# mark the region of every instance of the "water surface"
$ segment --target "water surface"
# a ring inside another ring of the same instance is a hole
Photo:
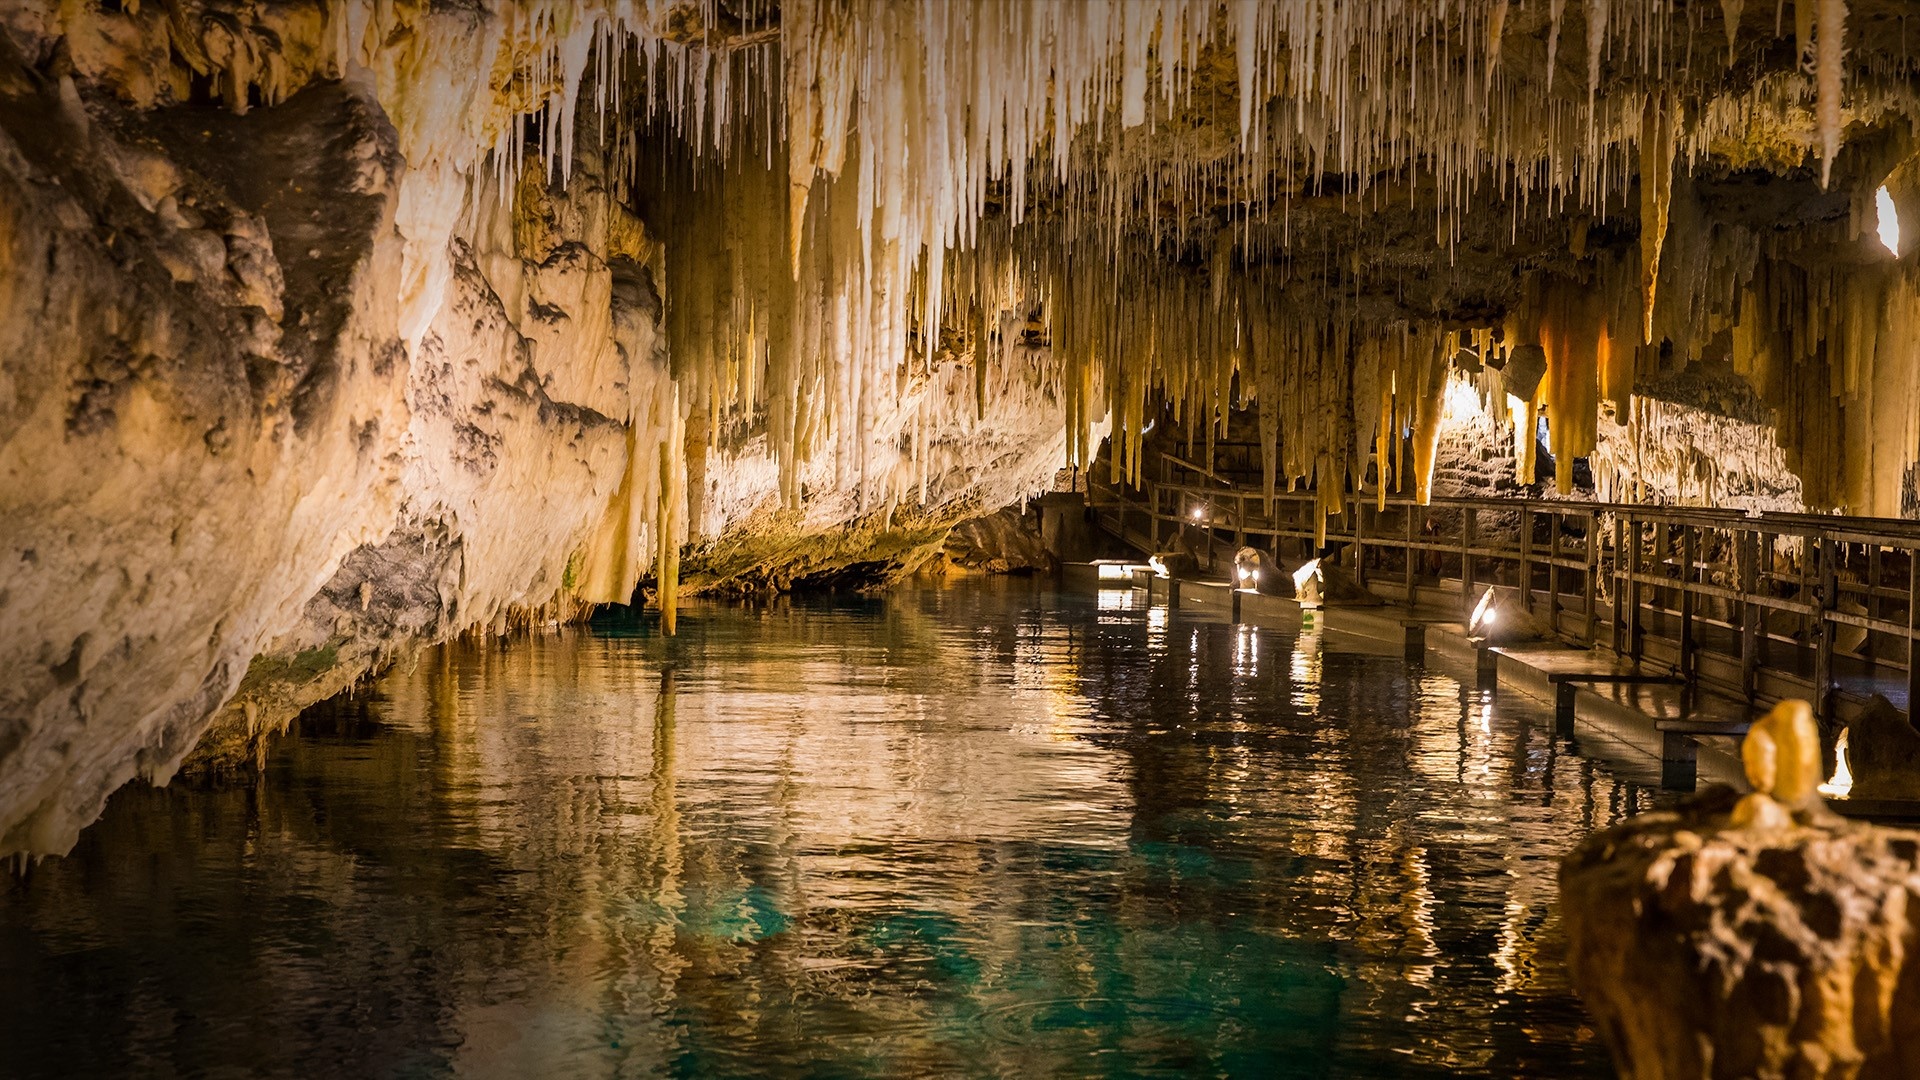
[[[1649,803],[1642,786],[1550,734],[1546,706],[1512,692],[1493,702],[1446,668],[1408,665],[1394,649],[1320,634],[1249,628],[1134,606],[1129,593],[1071,596],[1015,581],[911,590],[882,599],[692,607],[672,641],[631,617],[489,645],[445,646],[302,718],[253,787],[122,791],[72,854],[0,883],[0,1073],[9,1076],[1517,1076],[1607,1075],[1604,1055],[1567,985],[1555,898],[1556,859],[1579,837]]]

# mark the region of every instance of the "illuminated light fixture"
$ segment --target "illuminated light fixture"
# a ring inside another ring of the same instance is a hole
[[[1315,559],[1306,563],[1292,574],[1295,587],[1295,598],[1305,607],[1316,607],[1320,604],[1321,592],[1319,586],[1320,572],[1319,574],[1320,560]]]
[[[1888,251],[1898,258],[1900,239],[1900,227],[1896,208],[1890,190],[1884,185],[1877,190],[1875,201],[1877,222],[1876,226],[1878,238]]]
[[[1836,769],[1831,779],[1817,788],[1820,795],[1831,798],[1844,798],[1849,796],[1854,782],[1850,771],[1849,754],[1849,738],[1850,728],[1843,728],[1835,747]]]
[[[1192,510],[1192,518],[1196,521],[1202,520],[1204,513],[1203,507],[1195,506]]]
[[[1238,579],[1242,582],[1248,581],[1252,573],[1246,568],[1238,568],[1237,573]]]
[[[1159,578],[1170,578],[1171,576],[1169,568],[1159,556],[1151,556],[1147,565]]]
[[[1477,603],[1469,619],[1468,628],[1469,634],[1481,636],[1497,622],[1498,614],[1494,605],[1495,591],[1493,587],[1489,587]]]

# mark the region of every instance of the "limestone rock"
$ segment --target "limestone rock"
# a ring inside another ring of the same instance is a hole
[[[1050,571],[1056,562],[1046,548],[1036,524],[1017,508],[1005,508],[993,514],[975,518],[955,526],[948,536],[943,551],[946,562],[952,567],[996,573]]]
[[[1848,724],[1848,759],[1854,782],[1852,793],[1855,797],[1881,799],[1920,799],[1920,736],[1907,717],[1883,697],[1876,695],[1861,714]]]
[[[1731,828],[1737,794],[1716,786],[1669,812],[1646,814],[1586,839],[1563,863],[1560,882],[1574,984],[1593,1014],[1623,1078],[1838,1077],[1885,1078],[1920,1076],[1920,961],[1912,915],[1920,888],[1920,834],[1843,821],[1817,805],[1793,812],[1782,828]]]

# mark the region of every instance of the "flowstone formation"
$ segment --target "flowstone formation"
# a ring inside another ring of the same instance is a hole
[[[1633,1078],[1726,1077],[1908,1077],[1920,1074],[1920,932],[1910,913],[1920,898],[1920,833],[1844,821],[1825,807],[1816,791],[1821,775],[1820,743],[1806,702],[1786,702],[1755,726],[1741,750],[1753,792],[1741,797],[1725,787],[1710,789],[1672,811],[1644,815],[1587,839],[1562,865],[1561,885],[1574,983],[1593,1014],[1623,1076]]]
[[[1219,0],[888,2],[880,0],[16,0],[0,8],[0,665],[0,851],[61,852],[121,782],[169,777],[198,745],[202,762],[244,761],[299,708],[428,640],[568,618],[648,582],[670,633],[684,564],[688,587],[765,588],[933,557],[952,526],[1044,490],[1059,466],[1088,467],[1109,432],[1108,479],[1138,477],[1142,440],[1162,416],[1209,444],[1234,413],[1256,418],[1266,491],[1308,486],[1328,515],[1363,497],[1431,494],[1448,414],[1470,408],[1529,482],[1542,429],[1561,491],[1591,455],[1606,491],[1711,497],[1785,467],[1805,507],[1894,514],[1911,503],[1920,435],[1920,277],[1906,251],[1920,234],[1913,12],[1899,0],[1673,4],[1667,0]],[[1702,454],[1594,453],[1610,430],[1641,447],[1704,431],[1641,393],[1698,363],[1745,383],[1756,402]],[[1742,446],[1734,480],[1711,471],[1722,445]]]

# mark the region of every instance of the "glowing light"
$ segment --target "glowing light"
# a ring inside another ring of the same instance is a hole
[[[1245,568],[1238,568],[1237,573],[1238,579],[1243,582],[1247,581],[1251,577],[1251,572]]]
[[[1897,257],[1899,255],[1900,229],[1896,208],[1890,190],[1884,185],[1877,190],[1875,201],[1878,237],[1887,250]]]
[[[1297,590],[1305,588],[1319,573],[1319,560],[1315,559],[1306,563],[1293,573],[1293,579]]]
[[[1489,587],[1478,601],[1470,617],[1468,625],[1469,634],[1476,633],[1485,628],[1490,628],[1497,621],[1497,612],[1494,606],[1495,592],[1494,587]]]
[[[1171,576],[1169,568],[1159,556],[1152,556],[1148,561],[1147,566],[1154,572],[1157,577],[1164,578],[1170,578]]]
[[[1482,401],[1478,391],[1471,381],[1461,378],[1453,378],[1448,381],[1444,396],[1443,423],[1457,422],[1483,415]]]
[[[1293,573],[1295,588],[1295,599],[1305,608],[1316,608],[1321,602],[1319,560],[1315,559],[1308,562]]]
[[[1156,569],[1152,563],[1143,564],[1102,560],[1095,563],[1099,580],[1108,581],[1130,580],[1138,570]]]
[[[1196,521],[1202,520],[1204,512],[1202,507],[1197,506],[1192,509],[1192,518]]]
[[[1850,729],[1843,729],[1835,746],[1836,767],[1832,778],[1826,783],[1819,786],[1817,790],[1823,796],[1834,798],[1844,798],[1849,796],[1853,783],[1849,762],[1849,737]]]

